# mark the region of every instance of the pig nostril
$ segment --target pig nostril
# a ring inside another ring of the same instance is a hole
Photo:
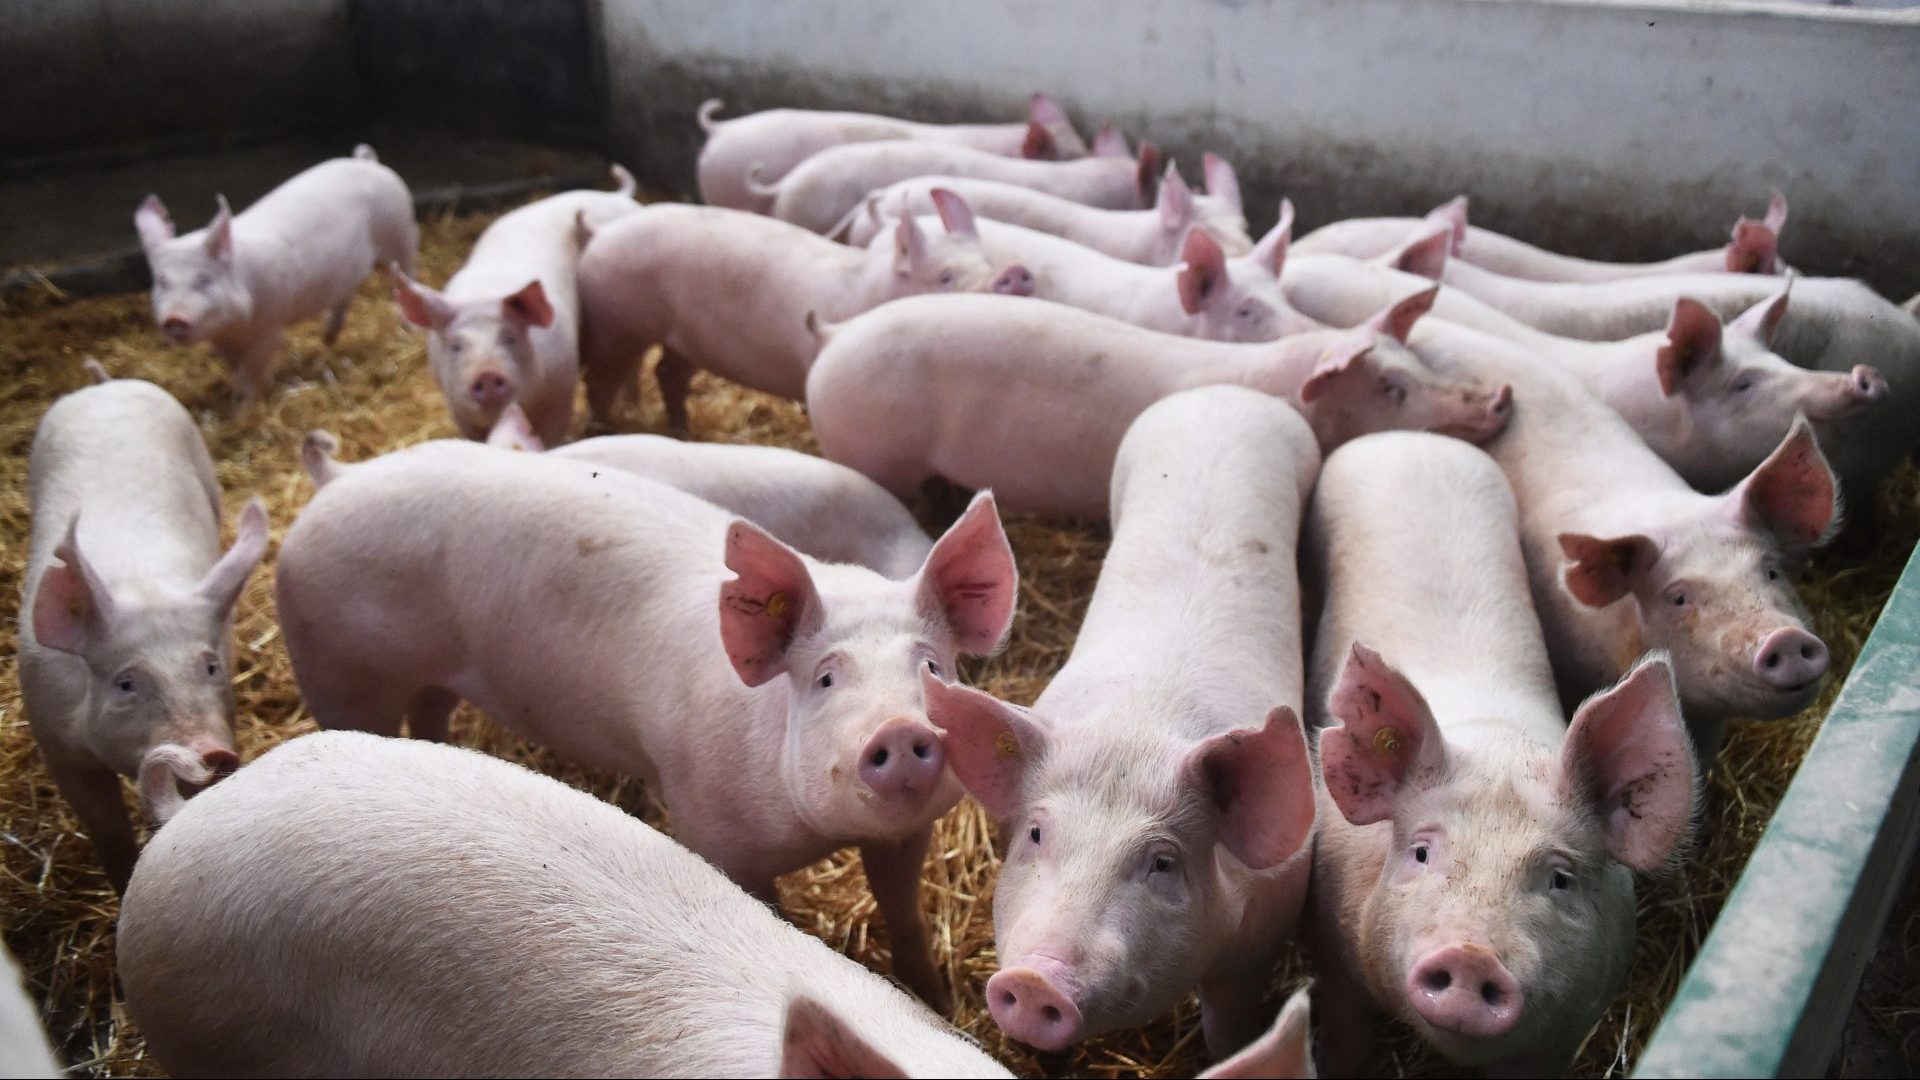
[[[875,750],[870,757],[870,763],[877,768],[884,767],[889,759],[889,753],[887,749],[883,747]]]
[[[1780,655],[1776,652],[1770,652],[1764,657],[1762,662],[1764,667],[1770,670],[1777,668],[1780,662]]]
[[[1812,660],[1815,655],[1815,649],[1810,645],[1803,645],[1800,650],[1801,656],[1805,659]]]
[[[1503,1003],[1506,995],[1503,989],[1495,983],[1489,981],[1483,984],[1481,991],[1481,997],[1488,1006],[1498,1009]]]
[[[1042,1008],[1042,1016],[1048,1024],[1058,1024],[1062,1019],[1062,1013],[1056,1006],[1048,1005]]]
[[[924,760],[928,757],[929,748],[927,743],[922,742],[916,742],[913,746],[914,757]]]
[[[1003,1008],[1012,1008],[1018,1005],[1018,998],[1010,991],[1002,991],[999,995],[999,1001]]]
[[[1422,976],[1422,983],[1425,988],[1434,992],[1441,992],[1446,990],[1452,985],[1452,978],[1450,972],[1444,969],[1433,969]]]

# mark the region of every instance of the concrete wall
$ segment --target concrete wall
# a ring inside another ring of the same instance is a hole
[[[1772,186],[1788,193],[1794,213],[1784,245],[1790,261],[1812,272],[1861,274],[1902,298],[1920,286],[1920,14],[1752,4],[1570,3],[1545,0],[1166,0],[1120,4],[1096,0],[909,0],[881,5],[845,0],[772,5],[752,0],[600,0],[606,54],[611,151],[661,186],[688,191],[698,142],[691,109],[706,96],[724,96],[733,112],[785,105],[860,108],[938,118],[1016,117],[1029,90],[1050,89],[1084,122],[1112,120],[1177,152],[1191,177],[1201,149],[1218,149],[1235,161],[1264,221],[1279,193],[1295,198],[1303,227],[1354,214],[1422,211],[1463,190],[1473,196],[1476,222],[1598,257],[1641,258],[1721,242],[1738,213],[1758,215]]]
[[[345,122],[354,106],[356,87],[348,29],[348,0],[4,0],[0,9],[0,71],[7,72],[5,105],[0,110],[0,162],[121,146],[226,139],[266,129],[317,128]]]

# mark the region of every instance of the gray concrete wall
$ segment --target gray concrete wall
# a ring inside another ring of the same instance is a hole
[[[319,128],[347,121],[357,93],[348,27],[348,0],[5,0],[0,11],[0,71],[7,72],[5,108],[0,108],[0,162],[139,143],[158,144],[237,137],[253,131]]]
[[[1235,160],[1266,221],[1279,193],[1294,197],[1304,227],[1355,214],[1422,211],[1463,190],[1473,196],[1476,222],[1596,257],[1645,258],[1723,241],[1735,215],[1760,213],[1772,186],[1788,193],[1794,212],[1784,246],[1790,260],[1812,272],[1860,274],[1902,297],[1920,288],[1920,15],[1757,4],[1574,3],[1531,0],[987,0],[815,1],[775,5],[752,0],[600,0],[609,93],[609,148],[660,186],[689,191],[698,138],[690,113],[703,97],[724,96],[733,111],[784,105],[861,108],[949,119],[1015,116],[1029,90],[1050,89],[1084,122],[1112,120],[1177,152],[1191,177],[1200,150],[1217,149]]]

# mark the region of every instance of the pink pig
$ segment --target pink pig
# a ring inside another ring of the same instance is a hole
[[[722,121],[713,117],[724,105],[719,99],[708,99],[695,114],[706,139],[696,164],[701,199],[709,205],[765,213],[771,208],[771,200],[748,189],[748,171],[757,169],[763,183],[776,182],[804,160],[830,147],[863,142],[908,139],[958,145],[1005,156],[1065,160],[1087,156],[1088,150],[1059,104],[1043,92],[1030,98],[1027,122],[994,124],[925,124],[874,114],[777,108]]]
[[[869,197],[857,208],[847,230],[847,242],[862,247],[907,209],[917,216],[935,212],[930,190],[943,187],[963,197],[979,216],[1052,234],[1120,259],[1150,266],[1167,266],[1183,260],[1187,233],[1195,228],[1206,231],[1229,258],[1248,253],[1254,246],[1248,230],[1237,176],[1230,163],[1210,153],[1205,156],[1207,194],[1195,194],[1170,161],[1151,210],[1107,210],[1003,181],[947,176],[922,177],[901,181]]]
[[[1001,825],[1007,852],[994,892],[995,943],[1002,967],[985,986],[990,1013],[1008,1035],[1043,1050],[1059,1050],[1090,1036],[1150,1022],[1198,989],[1209,1053],[1223,1058],[1248,1043],[1265,1024],[1257,1007],[1305,901],[1315,815],[1312,765],[1298,712],[1302,685],[1296,538],[1320,458],[1310,429],[1285,403],[1246,388],[1214,385],[1171,395],[1139,414],[1120,447],[1112,481],[1113,540],[1071,657],[1030,711],[927,676],[928,710],[957,777]]]
[[[268,522],[262,502],[249,502],[231,550],[219,552],[221,495],[199,427],[171,394],[144,380],[112,380],[68,394],[49,408],[35,436],[30,466],[33,530],[19,624],[21,686],[26,713],[44,761],[88,834],[114,888],[124,891],[138,847],[122,798],[119,776],[134,777],[149,820],[160,825],[182,805],[181,785],[195,790],[238,766],[233,737],[231,626],[233,607],[268,542]]]
[[[1692,828],[1696,772],[1669,665],[1659,654],[1637,661],[1618,683],[1587,700],[1566,724],[1528,585],[1515,500],[1498,466],[1478,449],[1423,434],[1391,433],[1355,440],[1330,455],[1318,481],[1306,532],[1304,570],[1324,597],[1307,694],[1324,780],[1310,908],[1327,1065],[1335,1075],[1366,1075],[1379,1042],[1370,1022],[1384,1012],[1400,1017],[1453,1062],[1503,1075],[1558,1076],[1625,980],[1635,941],[1634,871],[1661,870],[1676,858]]]
[[[857,843],[893,945],[896,974],[930,1002],[945,1002],[950,988],[932,966],[917,896],[932,823],[960,798],[922,704],[921,671],[952,677],[957,656],[991,653],[1007,634],[1016,594],[1016,570],[991,497],[982,494],[932,549],[918,573],[897,581],[860,566],[813,562],[730,512],[675,489],[604,466],[447,440],[359,463],[323,487],[287,535],[277,572],[277,598],[288,649],[307,703],[321,726],[397,734],[404,716],[414,737],[444,738],[448,714],[460,698],[567,759],[637,777],[661,797],[680,840],[758,896],[772,899],[775,877]]]
[[[329,160],[292,177],[236,216],[220,196],[216,215],[207,228],[178,238],[169,213],[156,195],[148,195],[134,217],[152,274],[154,321],[176,346],[210,342],[231,368],[240,394],[251,397],[265,394],[285,327],[325,313],[324,341],[333,344],[358,284],[378,265],[394,262],[410,272],[419,246],[411,194],[399,175],[379,163],[372,149],[361,144],[351,157]]]
[[[1105,515],[1114,458],[1128,425],[1153,402],[1185,388],[1233,382],[1282,397],[1302,411],[1324,449],[1364,432],[1389,428],[1434,429],[1477,441],[1494,437],[1507,421],[1506,387],[1469,380],[1439,379],[1403,349],[1405,335],[1432,301],[1432,291],[1388,308],[1354,331],[1315,331],[1261,344],[1232,344],[1165,335],[1046,301],[962,296],[908,298],[833,328],[808,380],[806,401],[823,453],[868,475],[903,499],[936,474],[965,487],[993,487],[1012,508],[1098,519]]]
[[[621,392],[632,384],[644,352],[658,344],[664,350],[656,371],[671,428],[687,430],[686,398],[693,371],[703,368],[751,388],[789,398],[800,398],[818,343],[805,324],[809,311],[832,321],[847,318],[894,298],[922,293],[988,291],[1027,296],[1033,289],[1032,275],[1022,266],[994,266],[984,253],[963,201],[944,197],[945,231],[928,231],[909,218],[895,228],[892,248],[863,251],[836,244],[782,222],[732,210],[660,204],[611,224],[594,236],[580,262],[579,281],[583,325],[581,351],[593,419],[606,423]]]

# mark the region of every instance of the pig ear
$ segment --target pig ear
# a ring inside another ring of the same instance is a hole
[[[959,652],[983,656],[995,650],[1010,631],[1016,601],[1018,577],[1014,558],[990,491],[977,494],[965,512],[934,545],[919,573],[919,601],[922,612],[951,626]]]
[[[896,247],[895,271],[902,276],[909,275],[914,267],[926,259],[928,252],[928,239],[919,225],[915,214],[909,212],[902,215],[897,222],[895,231]]]
[[[1404,298],[1375,316],[1369,323],[1371,328],[1404,344],[1417,321],[1431,310],[1440,290],[1440,285],[1435,285],[1423,291]]]
[[[1244,213],[1244,205],[1236,170],[1229,161],[1211,152],[1203,154],[1203,178],[1208,195],[1219,199],[1237,213]]]
[[[1043,124],[1030,121],[1022,147],[1022,156],[1027,159],[1052,161],[1058,158],[1058,147],[1050,130]]]
[[[1397,794],[1407,785],[1420,782],[1444,768],[1446,757],[1444,742],[1424,698],[1402,674],[1371,649],[1356,641],[1327,700],[1328,714],[1340,723],[1320,731],[1319,748],[1322,773],[1328,793],[1350,824],[1365,825],[1391,818]]]
[[[944,682],[930,671],[922,671],[921,678],[928,719],[941,731],[941,746],[956,777],[997,822],[1012,816],[1018,809],[1027,768],[1046,754],[1050,737],[1048,726],[1038,715],[1009,704],[979,690]]]
[[[827,1005],[806,996],[795,996],[787,1004],[778,1077],[814,1080],[818,1078],[847,1077],[905,1078],[909,1073],[866,1040]]]
[[[1384,265],[1437,282],[1442,279],[1454,243],[1451,229],[1444,226],[1428,228],[1383,258]]]
[[[1657,558],[1658,549],[1651,539],[1641,534],[1605,539],[1582,534],[1562,533],[1556,538],[1568,562],[1561,579],[1568,592],[1584,605],[1604,608],[1634,591],[1635,583],[1647,573]]]
[[[1304,403],[1312,403],[1337,379],[1350,372],[1363,369],[1365,361],[1374,348],[1375,336],[1371,329],[1363,328],[1358,332],[1343,333],[1320,358],[1299,391],[1300,400]]]
[[[224,613],[231,611],[252,572],[264,555],[268,544],[269,522],[264,502],[257,495],[248,502],[237,528],[235,542],[208,571],[197,586],[197,593],[218,611]]]
[[[229,261],[232,253],[232,213],[225,196],[216,194],[217,208],[216,213],[207,229],[206,250],[211,257],[223,262]]]
[[[555,314],[540,280],[534,279],[515,293],[502,300],[503,313],[525,324],[544,328],[552,325]]]
[[[1294,207],[1290,200],[1282,198],[1277,221],[1271,230],[1263,236],[1249,256],[1253,263],[1266,269],[1276,277],[1280,276],[1289,250],[1294,217]]]
[[[1680,391],[1693,378],[1718,365],[1722,357],[1722,325],[1718,316],[1697,301],[1686,296],[1676,300],[1666,333],[1667,341],[1656,352],[1656,370],[1663,395],[1671,397]]]
[[[455,314],[454,308],[439,292],[416,282],[400,269],[397,263],[391,263],[388,269],[394,285],[395,299],[407,321],[423,329],[442,330],[452,321]]]
[[[1156,207],[1162,229],[1168,231],[1177,231],[1187,226],[1192,220],[1194,207],[1192,191],[1178,170],[1177,162],[1170,162],[1156,198]]]
[[[975,217],[969,205],[964,198],[949,189],[936,187],[929,191],[930,197],[948,234],[975,239],[979,238]]]
[[[1777,236],[1763,223],[1742,217],[1737,221],[1732,233],[1732,238],[1725,250],[1725,268],[1728,272],[1766,275],[1774,273],[1777,253]]]
[[[743,683],[751,687],[765,683],[786,670],[786,651],[797,636],[820,625],[820,602],[803,557],[747,520],[736,517],[728,527],[724,564],[737,575],[722,583],[719,597],[721,637],[727,656]]]
[[[1770,532],[1789,552],[1802,553],[1828,541],[1840,520],[1839,492],[1832,471],[1804,414],[1797,415],[1789,433],[1775,451],[1725,498],[1733,500],[1734,511],[1741,525]]]
[[[79,516],[76,512],[54,554],[62,565],[49,565],[42,574],[32,616],[35,637],[39,644],[62,652],[81,654],[88,644],[105,636],[113,619],[114,601],[95,571],[78,549],[77,538]]]
[[[1219,817],[1219,842],[1242,863],[1256,871],[1278,866],[1303,850],[1311,838],[1314,821],[1314,790],[1311,760],[1302,724],[1293,709],[1283,706],[1270,710],[1262,727],[1234,730],[1205,739],[1189,752],[1181,773],[1206,796]]]
[[[1309,1080],[1317,1075],[1310,1051],[1310,1007],[1308,990],[1303,987],[1292,994],[1269,1030],[1253,1043],[1199,1074],[1200,1080],[1254,1080],[1258,1078],[1286,1078],[1290,1080]]]
[[[1071,126],[1071,121],[1060,104],[1046,92],[1035,92],[1029,98],[1028,123],[1050,127],[1055,126]]]
[[[1224,253],[1216,240],[1205,229],[1195,228],[1188,231],[1183,248],[1184,265],[1177,274],[1178,293],[1182,308],[1190,315],[1198,315],[1227,283],[1227,270]]]
[[[1460,195],[1429,212],[1423,220],[1432,224],[1447,226],[1452,238],[1449,255],[1459,255],[1468,233],[1468,215],[1469,201],[1467,196]]]
[[[1119,131],[1110,123],[1104,123],[1097,131],[1093,145],[1094,156],[1132,158],[1133,153],[1124,134]]]
[[[134,218],[137,232],[144,246],[150,249],[158,246],[173,238],[176,234],[174,224],[169,213],[157,195],[149,194],[138,207]]]
[[[1574,714],[1562,752],[1562,781],[1568,794],[1594,806],[1606,828],[1608,853],[1617,861],[1640,872],[1657,870],[1673,858],[1691,831],[1697,789],[1694,758],[1671,666],[1664,652],[1647,655],[1616,685],[1591,697]]]
[[[507,450],[539,453],[544,451],[543,441],[533,432],[529,419],[518,401],[511,401],[503,409],[490,431],[486,441],[487,445]]]
[[[1729,328],[1755,340],[1769,348],[1780,323],[1787,311],[1791,289],[1794,281],[1793,275],[1789,274],[1785,279],[1779,292],[1744,311],[1729,324]]]
[[[1159,175],[1163,162],[1163,154],[1152,142],[1143,142],[1140,148],[1136,170],[1136,184],[1143,205],[1152,205],[1156,197]]]

